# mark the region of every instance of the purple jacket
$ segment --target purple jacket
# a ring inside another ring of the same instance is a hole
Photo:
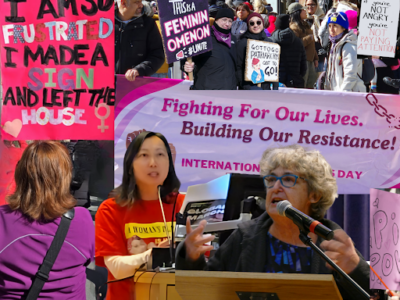
[[[0,299],[20,299],[31,285],[33,277],[42,263],[45,255],[50,246],[60,222],[61,218],[46,223],[30,222],[18,211],[11,211],[8,205],[0,206]],[[44,286],[38,299],[85,299],[86,267],[94,257],[94,225],[89,212],[84,208],[77,207],[66,238],[58,256],[49,275],[49,280]]]

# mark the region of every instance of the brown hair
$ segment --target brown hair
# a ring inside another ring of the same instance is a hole
[[[25,215],[34,220],[52,220],[60,216],[76,205],[76,201],[70,193],[70,187],[72,176],[72,163],[67,148],[60,143],[55,141],[35,141],[26,148],[21,159],[18,163],[15,172],[16,191],[7,199],[11,210],[19,210]]]
[[[237,6],[235,11],[237,12],[239,8],[242,8],[248,12],[249,15],[251,13],[250,9],[246,4],[242,3]]]

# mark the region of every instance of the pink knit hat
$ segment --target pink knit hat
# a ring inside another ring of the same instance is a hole
[[[353,10],[349,10],[344,13],[347,15],[349,23],[349,27],[348,29],[350,30],[354,28],[357,28],[357,12]]]

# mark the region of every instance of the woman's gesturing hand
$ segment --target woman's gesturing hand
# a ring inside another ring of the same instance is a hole
[[[327,241],[323,241],[320,246],[324,250],[326,255],[343,270],[347,274],[351,273],[357,266],[360,260],[359,256],[356,252],[355,248],[351,239],[344,230],[334,230],[334,239]],[[328,264],[326,265],[332,269]]]
[[[208,246],[204,244],[214,240],[215,236],[211,235],[203,235],[204,230],[207,223],[206,220],[201,221],[199,225],[196,229],[192,230],[190,223],[190,219],[187,217],[186,226],[186,237],[184,242],[186,249],[186,258],[193,261],[197,260],[202,255],[206,252],[213,250],[213,246]]]

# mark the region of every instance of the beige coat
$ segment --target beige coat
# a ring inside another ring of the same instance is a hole
[[[306,55],[307,61],[313,61],[317,60],[318,62],[318,56],[315,47],[315,43],[313,33],[311,29],[305,21],[304,22],[308,28],[305,33],[294,23],[290,23],[290,28],[295,34],[298,37],[302,40],[306,51]]]

